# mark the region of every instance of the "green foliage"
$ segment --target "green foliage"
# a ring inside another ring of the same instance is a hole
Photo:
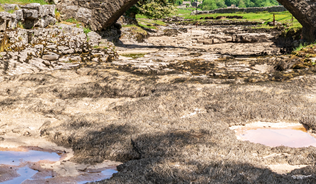
[[[301,51],[305,46],[301,43],[298,47],[293,50],[295,51]]]
[[[9,10],[8,13],[13,14],[15,11],[16,10]]]
[[[225,8],[228,6],[234,5],[240,8],[253,7],[262,7],[275,6],[280,4],[275,0],[203,0],[203,4],[199,6],[204,10],[213,10],[219,8]]]
[[[74,23],[75,24],[79,23],[76,19],[72,18],[65,20],[65,22]]]
[[[139,0],[138,3],[137,3],[126,12],[127,15],[130,16],[130,14],[140,14],[144,15],[149,18],[154,18],[159,19],[168,16],[176,11],[174,4],[177,1],[173,0],[171,1],[165,0]]]
[[[55,17],[58,21],[59,20],[61,15],[59,11],[56,9],[55,10]]]
[[[178,6],[178,5],[182,5],[183,4],[183,0],[176,0],[174,4]]]
[[[147,54],[141,53],[134,53],[136,54],[132,53],[130,54],[123,54],[120,56],[129,57],[130,57],[134,59],[140,58],[145,56]]]
[[[87,33],[91,32],[90,28],[86,27],[83,28],[85,34],[89,34]]]
[[[0,4],[6,4],[4,3],[9,4],[23,4],[36,3],[45,4],[49,4],[44,0],[0,0]]]

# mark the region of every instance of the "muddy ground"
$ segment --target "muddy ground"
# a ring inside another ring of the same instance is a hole
[[[56,70],[10,76],[4,74],[0,83],[1,133],[2,141],[6,141],[6,136],[13,134],[21,139],[25,137],[47,140],[73,150],[74,156],[69,161],[87,164],[101,163],[106,159],[125,163],[117,167],[118,171],[112,178],[96,183],[136,183],[266,183],[316,183],[316,148],[312,147],[305,148],[271,147],[238,140],[230,126],[241,125],[258,121],[275,122],[300,122],[310,129],[315,129],[316,115],[316,94],[314,67],[309,63],[288,55],[281,55],[281,48],[271,41],[248,43],[236,43],[206,44],[195,41],[193,32],[199,35],[201,29],[188,27],[188,31],[167,36],[158,34],[149,38],[143,43],[123,40],[123,45],[117,47],[118,52],[123,56],[111,63],[84,63],[81,67],[70,70]],[[136,58],[128,57],[141,52],[146,53],[144,57]],[[171,40],[183,41],[180,45]],[[221,54],[227,48],[231,49]]]

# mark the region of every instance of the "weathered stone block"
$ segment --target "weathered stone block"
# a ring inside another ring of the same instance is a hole
[[[0,19],[0,31],[5,31],[7,28],[7,20],[5,20],[1,18]]]
[[[23,14],[23,10],[17,10],[16,12],[15,10],[16,18],[18,21],[23,21],[24,19]]]
[[[55,54],[50,54],[52,55],[43,55],[42,59],[49,61],[54,61],[59,59],[59,55]]]
[[[90,21],[92,17],[92,11],[86,8],[79,8],[76,15],[76,19],[86,24],[88,24]]]
[[[33,10],[32,8],[32,10],[24,9],[23,11],[23,15],[24,19],[38,19],[39,17],[38,11],[37,10]]]
[[[43,28],[47,27],[49,25],[53,25],[58,21],[54,18],[49,16],[42,18],[38,20],[38,21],[34,23],[34,27],[38,27]]]
[[[23,9],[33,9],[38,11],[40,6],[42,6],[38,3],[29,3],[31,4],[27,4],[20,7]]]
[[[11,14],[7,12],[0,12],[0,31],[3,31],[7,29],[12,29],[16,27],[16,23],[15,18],[16,20],[16,16],[15,14]]]
[[[43,5],[39,7],[39,15],[40,17],[51,16],[55,17],[55,7],[57,6],[53,5]]]
[[[6,4],[2,5],[2,6],[5,11],[16,10],[20,9],[19,5],[15,4]]]
[[[235,42],[242,43],[250,43],[261,42],[265,42],[270,41],[273,37],[272,35],[264,33],[246,33],[242,34],[239,34],[235,35]]]

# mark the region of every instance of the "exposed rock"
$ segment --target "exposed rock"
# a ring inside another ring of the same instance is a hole
[[[233,37],[229,35],[219,34],[211,34],[204,36],[207,38],[202,38],[197,41],[198,43],[202,43],[206,45],[209,44],[215,44],[231,42],[233,41]]]
[[[164,31],[164,35],[167,36],[177,36],[178,34],[178,30],[176,29],[165,29]]]
[[[242,43],[249,43],[262,42],[266,42],[270,41],[273,37],[272,35],[264,33],[247,33],[243,34],[239,34],[235,35],[235,42]]]
[[[57,28],[57,26],[48,29],[42,28],[30,30],[26,29],[17,29],[0,34],[0,41],[6,40],[5,45],[2,49],[7,52],[1,53],[0,64],[3,70],[3,74],[10,75],[48,70],[63,69],[67,69],[77,67],[84,61],[86,62],[95,61],[108,62],[112,57],[112,59],[117,57],[117,53],[113,51],[114,47],[113,43],[106,43],[108,47],[95,49],[94,46],[98,46],[101,41],[101,36],[92,31],[86,35],[83,29],[72,26],[60,24]],[[110,58],[105,60],[100,58]]]
[[[50,61],[58,60],[59,59],[59,55],[55,54],[53,55],[44,55],[43,54],[42,59]]]
[[[11,5],[5,4],[4,6],[6,11],[13,10],[14,12],[15,13],[11,14],[7,12],[0,12],[0,31],[4,31],[7,29],[13,29],[17,27],[18,22],[22,23],[23,27],[27,29],[30,29],[34,27],[38,27],[42,28],[55,24],[57,20],[55,18],[55,5],[41,5],[37,3],[30,3],[32,4],[20,5],[13,4]]]

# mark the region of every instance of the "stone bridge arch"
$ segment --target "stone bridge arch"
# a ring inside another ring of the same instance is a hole
[[[138,1],[139,0],[56,0],[59,1],[57,8],[62,14],[62,19],[75,18],[80,21],[84,23],[89,25],[93,31],[96,31],[104,29],[114,24],[119,17]],[[303,26],[303,36],[305,40],[311,42],[316,40],[316,0],[278,0],[286,9],[290,11]]]
[[[60,12],[63,20],[69,19],[70,18],[74,18],[80,21],[89,26],[94,31],[98,31],[106,28],[114,24],[119,18],[122,15],[139,0],[60,0],[57,4],[57,8]]]
[[[278,0],[278,2],[282,4],[302,25],[303,27],[303,36],[306,41],[312,42],[316,40],[316,0]]]

